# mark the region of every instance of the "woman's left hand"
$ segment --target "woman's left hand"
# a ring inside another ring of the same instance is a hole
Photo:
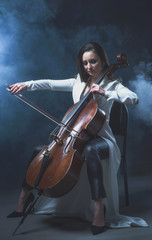
[[[105,96],[105,91],[100,85],[93,83],[91,87],[90,93],[99,94]]]

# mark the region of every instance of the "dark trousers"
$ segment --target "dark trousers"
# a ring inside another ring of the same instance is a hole
[[[107,142],[103,139],[99,137],[98,137],[88,142],[90,143],[88,143],[85,147],[83,153],[86,160],[88,178],[90,186],[92,198],[94,200],[99,198],[102,197],[102,198],[106,197],[106,195],[103,183],[103,178],[102,159],[108,158],[109,154],[109,148]],[[42,147],[43,146],[36,147],[31,157],[29,164],[37,154],[41,151]],[[28,189],[28,190],[32,190],[32,187],[30,186],[26,183],[26,179],[24,178],[22,185],[22,187]]]
[[[109,148],[107,142],[103,139],[99,137],[97,137],[89,142],[85,147],[84,150],[84,155],[86,160],[87,168],[87,173],[91,191],[92,198],[93,200],[97,199],[101,197],[103,198],[107,196],[106,195],[103,183],[103,175],[102,162],[101,160],[108,158],[109,154]]]

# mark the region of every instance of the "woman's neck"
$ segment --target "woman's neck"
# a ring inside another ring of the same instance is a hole
[[[88,85],[91,85],[97,81],[98,77],[96,77],[90,76],[88,79]]]

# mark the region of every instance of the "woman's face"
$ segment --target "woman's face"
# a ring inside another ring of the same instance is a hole
[[[85,52],[82,56],[82,60],[85,71],[92,77],[94,78],[98,78],[101,74],[103,69],[102,63],[100,58],[95,52],[91,51],[89,51]]]

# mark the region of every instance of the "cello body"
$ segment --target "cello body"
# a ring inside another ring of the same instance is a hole
[[[44,146],[40,153],[33,159],[29,166],[27,170],[26,176],[26,180],[29,185],[43,191],[43,195],[56,198],[62,196],[71,190],[75,185],[78,181],[80,174],[81,169],[84,161],[83,153],[83,149],[87,142],[91,139],[96,136],[99,131],[102,127],[106,119],[106,115],[105,112],[98,108],[96,101],[91,98],[82,110],[75,114],[75,116],[69,120],[68,125],[71,129],[69,132],[65,127],[61,127],[58,134],[55,139],[48,146]],[[66,120],[76,106],[74,104],[68,111],[64,117],[62,121]],[[48,156],[46,161],[45,166],[42,167],[46,151],[47,149]],[[39,175],[42,168],[43,168],[43,173],[40,177]],[[38,178],[40,178],[38,182],[35,187]]]

